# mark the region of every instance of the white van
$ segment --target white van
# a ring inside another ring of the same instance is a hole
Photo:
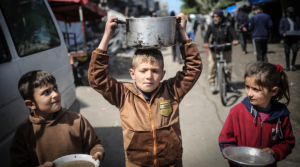
[[[18,91],[18,82],[21,76],[26,73],[33,70],[44,70],[50,72],[56,78],[57,84],[62,96],[62,106],[72,111],[79,112],[80,108],[79,103],[76,99],[74,80],[66,46],[54,15],[51,10],[50,6],[46,0],[1,0],[0,3],[0,157],[1,167],[5,167],[10,165],[10,161],[9,154],[11,142],[17,128],[28,119],[30,111],[24,104],[24,102]]]

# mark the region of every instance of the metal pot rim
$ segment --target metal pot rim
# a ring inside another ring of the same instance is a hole
[[[170,18],[176,18],[176,16],[166,16],[164,17],[155,17],[141,18],[126,18],[126,20],[133,20],[146,19],[157,19]]]

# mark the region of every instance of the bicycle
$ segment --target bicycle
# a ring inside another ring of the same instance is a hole
[[[216,50],[217,48],[220,49],[220,57],[217,62],[217,85],[218,85],[220,89],[220,93],[221,99],[223,105],[226,106],[227,100],[227,83],[228,85],[227,76],[228,72],[226,68],[226,61],[223,57],[223,51],[225,47],[225,46],[229,46],[233,45],[231,43],[219,44],[214,43],[213,45],[209,45],[208,47],[210,48],[214,48],[216,53]]]

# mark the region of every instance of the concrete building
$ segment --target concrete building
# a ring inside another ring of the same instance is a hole
[[[168,16],[169,15],[168,10],[168,2],[166,1],[158,1],[159,6],[158,15],[158,16],[162,16],[160,17],[164,16]]]

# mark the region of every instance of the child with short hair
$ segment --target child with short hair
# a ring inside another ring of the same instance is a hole
[[[56,83],[56,80],[53,75],[46,71],[37,70],[28,72],[21,77],[18,84],[19,91],[26,105],[34,112],[29,115],[29,119],[22,125],[17,130],[12,143],[10,153],[12,167],[27,166],[36,166],[51,167],[56,165],[52,162],[56,159],[66,155],[72,154],[89,153],[95,159],[103,160],[104,154],[104,150],[101,144],[101,139],[97,136],[95,131],[88,121],[79,113],[71,112],[61,107],[61,96]]]
[[[182,151],[183,153],[179,117],[179,104],[188,91],[190,91],[200,75],[202,70],[202,62],[196,46],[188,37],[185,31],[186,19],[182,13],[175,17],[181,18],[181,22],[176,25],[182,40],[181,52],[185,65],[182,71],[178,72],[176,76],[167,80],[160,82],[165,75],[163,57],[159,50],[137,50],[132,61],[132,69],[130,69],[130,74],[135,83],[122,83],[109,76],[107,69],[109,58],[106,51],[109,41],[113,35],[117,25],[113,20],[118,19],[115,17],[110,17],[106,24],[105,33],[99,46],[94,52],[93,50],[89,71],[89,77],[90,85],[103,96],[106,100],[119,109],[122,123],[126,164],[127,167],[150,166],[167,166],[182,167]]]
[[[262,148],[261,152],[270,152],[275,158],[275,162],[269,166],[277,166],[277,162],[287,157],[287,155],[291,153],[295,143],[295,138],[292,129],[289,116],[290,113],[286,105],[288,105],[290,100],[288,79],[281,65],[275,65],[265,62],[258,61],[249,65],[246,70],[244,78],[245,78],[245,89],[247,97],[240,103],[233,107],[230,111],[219,137],[219,144],[222,151],[226,147],[245,146],[258,148]],[[286,104],[279,103],[278,101],[284,98],[287,100]],[[235,165],[230,163],[230,167]]]

